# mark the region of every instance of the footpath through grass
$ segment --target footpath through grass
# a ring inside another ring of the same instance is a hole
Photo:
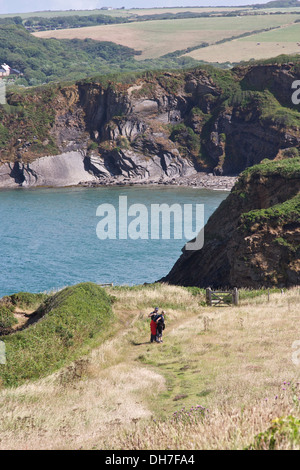
[[[156,393],[153,385],[153,395],[148,402],[155,418],[151,423],[144,422],[106,442],[107,448],[142,449],[240,449],[248,446],[262,448],[300,448],[299,434],[293,433],[294,422],[298,422],[300,414],[300,392],[299,369],[292,360],[294,341],[298,339],[300,293],[299,289],[283,290],[278,289],[262,290],[240,290],[240,306],[204,307],[204,291],[158,286],[156,290],[165,296],[161,300],[164,306],[169,301],[170,305],[166,315],[167,323],[162,344],[147,343],[149,323],[142,311],[128,338],[132,345],[130,354],[125,357],[165,377],[165,389]],[[293,423],[292,428],[276,426],[276,441],[274,445],[272,419],[276,420],[282,416],[293,416],[284,422]],[[117,302],[129,302],[129,292],[120,292]],[[254,437],[266,431],[266,440]],[[152,290],[158,304],[158,293]],[[144,306],[147,301],[147,288],[144,299]],[[169,298],[173,297],[173,307]]]
[[[104,294],[101,288],[87,285],[75,286],[76,295],[60,299],[65,310],[82,322],[81,314],[87,311],[80,299],[88,299],[89,309],[93,310],[93,300],[113,298],[112,310],[116,322],[106,329],[107,314],[103,316],[104,333],[100,342],[97,330],[93,340],[81,344],[72,371],[69,360],[74,350],[70,347],[66,365],[44,379],[31,381],[19,387],[2,389],[0,404],[1,413],[0,432],[3,437],[0,444],[1,449],[121,449],[128,450],[151,449],[234,449],[255,448],[278,449],[299,449],[300,388],[299,365],[294,361],[299,359],[299,352],[294,346],[298,340],[300,292],[298,288],[286,290],[240,290],[240,306],[209,307],[205,305],[205,292],[201,289],[156,284],[130,287],[109,287]],[[162,344],[149,343],[150,331],[148,315],[156,305],[166,311],[166,325]],[[80,358],[86,360],[84,371],[75,372]],[[69,337],[61,333],[58,345],[75,339]],[[60,309],[53,304],[51,309],[60,319]],[[81,351],[96,345],[84,358]],[[38,324],[29,330],[32,341]],[[51,323],[55,331],[57,325],[52,317]],[[79,302],[78,309],[73,307],[76,298]],[[115,334],[107,336],[113,328]],[[48,341],[39,335],[40,341]]]

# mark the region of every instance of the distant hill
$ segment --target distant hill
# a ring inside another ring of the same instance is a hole
[[[300,2],[297,0],[274,0],[264,4],[260,4],[248,5],[251,6],[256,9],[275,8],[283,8],[296,7],[300,7]]]

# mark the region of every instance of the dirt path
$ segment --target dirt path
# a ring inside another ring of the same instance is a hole
[[[21,309],[18,307],[16,307],[14,312],[14,316],[18,322],[17,324],[13,325],[12,329],[15,331],[17,331],[23,329],[25,326],[26,328],[26,323],[28,322],[30,317],[34,312],[34,310],[29,310]]]

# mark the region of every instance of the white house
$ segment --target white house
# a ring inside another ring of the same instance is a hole
[[[0,72],[0,77],[2,77],[9,76],[10,74],[10,70],[11,70],[10,66],[9,66],[5,63],[1,65]]]

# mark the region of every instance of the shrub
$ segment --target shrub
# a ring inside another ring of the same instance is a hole
[[[293,416],[288,416],[286,417],[276,418],[272,420],[271,426],[264,432],[260,433],[255,437],[254,442],[246,450],[273,450],[280,449],[283,443],[285,449],[289,448],[291,449],[299,447],[300,443],[300,419]]]
[[[8,298],[14,306],[17,306],[21,308],[30,308],[34,309],[36,308],[49,297],[47,294],[43,294],[43,293],[36,294],[25,292],[21,292],[12,295]]]
[[[14,308],[12,306],[4,305],[0,307],[0,331],[1,333],[1,329],[11,328],[13,325],[17,323],[17,321],[14,316],[13,313]]]

